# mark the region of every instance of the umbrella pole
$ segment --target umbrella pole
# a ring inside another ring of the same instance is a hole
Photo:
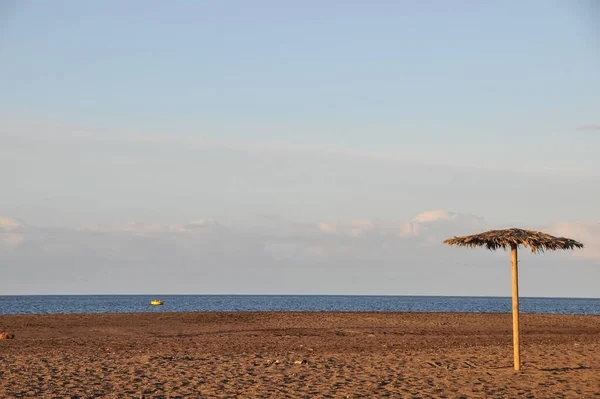
[[[513,245],[511,248],[512,274],[512,307],[513,329],[514,364],[514,369],[518,371],[520,368],[520,355],[519,332],[519,305],[518,282],[518,265],[517,246]]]

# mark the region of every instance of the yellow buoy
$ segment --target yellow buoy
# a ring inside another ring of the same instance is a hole
[[[163,301],[159,300],[152,300],[150,303],[150,304],[155,306],[162,305],[163,305]]]

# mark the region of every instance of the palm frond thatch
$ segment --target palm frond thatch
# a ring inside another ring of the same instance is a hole
[[[529,247],[533,253],[543,252],[549,250],[567,250],[584,247],[582,243],[568,238],[560,237],[555,237],[545,233],[536,231],[511,228],[512,229],[494,230],[474,235],[459,237],[454,237],[444,241],[445,244],[467,247],[485,247],[490,250],[495,250],[499,248],[505,249],[520,246]]]

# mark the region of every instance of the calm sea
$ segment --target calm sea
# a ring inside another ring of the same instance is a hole
[[[51,296],[0,296],[0,314],[36,314],[149,312],[276,311],[346,311],[439,312],[464,312],[509,313],[511,309],[511,299],[507,297],[444,297],[422,296],[330,296],[308,295],[143,295],[55,295]],[[520,298],[520,311],[526,313],[585,314],[600,314],[600,299],[548,298]],[[165,301],[163,306],[150,306],[149,301],[156,298]]]

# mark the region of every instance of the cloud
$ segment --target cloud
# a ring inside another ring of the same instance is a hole
[[[437,210],[421,213],[408,222],[401,222],[361,219],[345,221],[324,221],[316,224],[287,222],[280,220],[274,225],[243,226],[227,227],[212,219],[202,218],[185,223],[160,224],[156,223],[129,222],[118,225],[94,225],[76,229],[45,229],[33,227],[22,228],[23,223],[9,218],[0,219],[1,226],[4,230],[2,240],[6,246],[17,247],[27,240],[28,246],[22,251],[32,251],[39,254],[66,256],[78,251],[90,255],[102,257],[121,257],[129,259],[150,259],[158,253],[171,254],[192,259],[201,259],[207,254],[229,257],[242,256],[264,257],[277,260],[325,258],[342,260],[350,258],[393,259],[412,246],[435,245],[439,246],[442,240],[454,234],[478,231],[486,225],[483,219],[468,215]]]
[[[489,227],[486,221],[482,218],[467,214],[448,212],[441,210],[434,210],[421,213],[414,217],[411,222],[405,223],[401,226],[401,234],[404,236],[420,237],[428,241],[436,242],[457,235],[463,235],[474,234],[483,231]]]
[[[199,219],[192,220],[189,224],[189,226],[194,227],[206,227],[212,225],[213,225],[217,222],[213,221],[215,220],[203,218],[199,218]]]
[[[358,220],[335,222],[322,222],[318,224],[318,231],[330,235],[353,237],[383,237],[410,238],[417,239],[423,243],[429,242],[438,244],[445,239],[455,235],[472,234],[482,231],[488,226],[484,219],[472,215],[449,212],[442,210],[433,210],[418,214],[409,222],[398,222],[371,220]]]
[[[0,292],[16,293],[84,293],[88,292],[117,293],[149,292],[200,293],[340,293],[474,295],[506,295],[498,281],[504,278],[508,288],[507,255],[500,250],[496,257],[483,250],[460,250],[443,245],[443,240],[454,235],[470,234],[493,227],[477,216],[440,210],[432,210],[415,215],[409,222],[364,219],[299,223],[279,218],[276,224],[226,226],[207,218],[184,223],[160,224],[132,222],[119,225],[69,229],[42,228],[3,218],[0,235],[0,260],[5,267]],[[596,224],[563,223],[555,226],[553,233],[579,239],[587,245],[585,250],[550,257],[522,255],[524,286],[538,286],[528,295],[593,295],[596,288],[590,281],[597,269],[586,269],[587,265],[600,259],[600,226]],[[563,287],[562,281],[568,281],[568,287],[579,287],[577,292],[552,291],[549,287]],[[569,275],[564,270],[565,258],[571,264]],[[544,264],[543,275],[535,267]]]
[[[24,226],[23,222],[19,221],[18,219],[6,217],[0,217],[0,231],[8,232],[9,231],[15,230],[20,228]]]
[[[458,216],[458,215],[447,212],[443,210],[436,210],[424,212],[418,215],[413,218],[413,222],[420,223],[426,223],[438,221],[443,220],[455,220]]]
[[[219,226],[217,222],[211,219],[199,218],[183,224],[172,223],[168,224],[147,223],[132,221],[118,225],[91,225],[78,229],[79,231],[111,233],[131,233],[137,235],[148,235],[166,233],[189,233],[193,231],[205,230],[211,228],[218,228]]]
[[[0,255],[2,250],[7,251],[11,251],[20,246],[24,242],[25,237],[22,233],[24,227],[24,223],[19,220],[14,218],[4,217],[0,217]]]
[[[23,243],[25,237],[23,234],[7,233],[0,233],[0,247],[4,247],[5,249],[10,250],[15,248],[19,246]]]
[[[356,237],[364,235],[371,231],[375,229],[375,223],[370,220],[351,220],[353,221],[341,222],[321,222],[318,226],[320,231],[324,233],[335,234],[341,234]]]
[[[154,223],[129,222],[119,225],[92,226],[76,229],[52,229],[29,226],[16,219],[6,217],[0,218],[0,241],[5,249],[20,247],[27,241],[29,250],[34,249],[41,253],[67,254],[79,248],[102,256],[104,250],[114,255],[131,254],[137,250],[135,246],[126,246],[134,242],[140,245],[159,243],[182,256],[201,257],[205,253],[251,253],[280,259],[296,257],[328,256],[339,257],[350,256],[359,257],[363,254],[374,253],[383,250],[389,254],[422,247],[443,247],[442,241],[452,236],[473,234],[502,226],[490,226],[483,218],[468,214],[450,212],[443,210],[432,210],[419,213],[408,222],[361,219],[345,221],[325,221],[314,224],[288,222],[281,220],[275,225],[242,226],[226,227],[213,219],[201,218],[185,223],[160,224]],[[574,251],[577,256],[600,259],[600,223],[572,223],[564,222],[550,227],[549,232],[556,235],[578,239],[587,246],[583,251]]]
[[[328,233],[336,233],[337,231],[337,227],[330,223],[322,222],[320,223],[319,224],[319,229],[321,232]]]
[[[570,238],[583,242],[585,248],[573,251],[574,256],[587,258],[591,259],[600,260],[600,223],[571,223],[565,222],[558,224],[552,228],[552,234]]]

